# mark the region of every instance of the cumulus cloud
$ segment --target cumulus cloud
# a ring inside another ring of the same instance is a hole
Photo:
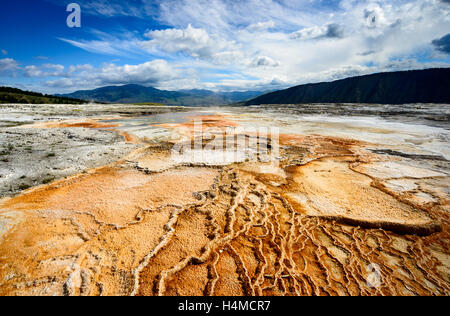
[[[368,28],[372,28],[372,29],[381,27],[385,27],[389,25],[390,24],[389,20],[388,20],[385,15],[385,11],[378,5],[374,5],[376,6],[370,6],[370,8],[365,9],[364,12],[364,16],[365,24]]]
[[[62,79],[53,80],[49,80],[45,82],[45,84],[47,87],[54,88],[67,88],[74,87],[75,85],[73,80],[68,78],[60,78]]]
[[[157,84],[162,81],[170,81],[180,76],[175,69],[165,60],[155,60],[153,61],[137,65],[130,65],[118,66],[114,64],[107,64],[94,72],[92,79],[99,80],[104,84],[124,84],[129,83],[152,84],[152,85]]]
[[[16,76],[16,72],[20,69],[19,64],[14,59],[8,58],[3,58],[5,59],[0,59],[0,76],[11,77],[12,77]]]
[[[92,65],[88,64],[83,64],[85,65],[72,65],[68,67],[67,72],[69,75],[73,74],[77,72],[84,71],[92,71],[95,69]]]
[[[275,27],[275,22],[273,21],[268,21],[266,22],[260,22],[253,24],[249,25],[247,28],[248,31],[253,32],[257,32],[266,31],[270,29]]]
[[[25,77],[32,78],[62,77],[67,78],[71,77],[81,72],[91,71],[95,69],[93,66],[88,64],[82,65],[73,65],[66,67],[62,65],[56,64],[44,64],[39,66],[33,65],[25,66],[22,70]]]
[[[293,39],[311,40],[318,39],[340,38],[344,38],[344,29],[341,25],[333,23],[334,24],[329,24],[321,27],[317,26],[309,27],[293,33],[289,36]]]
[[[2,48],[1,52],[4,56],[8,55],[8,51],[7,51],[3,49]]]
[[[223,55],[230,55],[236,50],[235,43],[214,35],[210,35],[205,29],[195,28],[190,24],[184,29],[176,29],[156,30],[150,31],[145,34],[146,37],[150,38],[150,41],[144,42],[143,46],[147,49],[153,52],[160,50],[169,53],[182,53],[190,56],[196,58],[218,61],[217,60],[223,61]]]
[[[438,51],[446,54],[450,54],[450,33],[439,39],[433,40],[432,43]],[[450,0],[448,0],[449,1],[450,3]]]
[[[154,60],[152,61],[135,65],[118,65],[111,63],[104,64],[100,67],[94,67],[91,65],[81,65],[69,67],[66,71],[67,77],[58,79],[45,81],[45,86],[52,88],[61,88],[63,89],[70,88],[70,90],[87,89],[109,85],[138,84],[149,86],[163,87],[165,85],[172,84],[179,80],[182,80],[192,74],[184,73],[182,69],[179,69],[172,66],[165,60]]]
[[[65,68],[63,65],[51,64],[45,64],[41,66],[30,65],[23,68],[24,74],[27,77],[52,77],[63,76],[67,73],[64,72]]]
[[[234,78],[232,79],[224,79],[213,85],[211,84],[205,86],[205,88],[210,89],[221,91],[250,91],[248,90],[257,91],[271,91],[283,89],[288,87],[291,83],[277,76],[272,76],[271,78],[254,80],[246,79],[239,78],[239,79]]]
[[[277,61],[276,61],[269,57],[265,56],[258,56],[251,62],[250,66],[255,67],[277,67],[281,64]]]

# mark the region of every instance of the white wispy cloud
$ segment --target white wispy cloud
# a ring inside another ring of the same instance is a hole
[[[151,18],[163,25],[164,29],[150,29],[141,35],[131,32],[115,35],[93,30],[96,40],[61,38],[67,43],[93,53],[120,56],[140,56],[151,61],[134,65],[121,65],[109,64],[98,68],[81,70],[75,77],[65,69],[61,75],[60,83],[65,85],[139,83],[174,89],[180,89],[190,86],[201,88],[222,89],[269,88],[334,79],[379,71],[413,69],[437,66],[449,66],[442,59],[433,61],[433,56],[446,55],[447,35],[450,28],[450,6],[448,0],[344,0],[331,2],[303,0],[169,0],[104,1],[82,0],[82,6],[92,14],[108,16],[135,16],[141,18]],[[30,75],[42,71],[29,68]],[[58,80],[50,80],[49,84],[58,85]]]
[[[113,0],[79,0],[75,1],[71,0],[45,0],[57,5],[66,6],[71,3],[76,2],[83,10],[83,12],[92,15],[96,15],[110,17],[124,16],[133,17],[145,17],[151,15],[154,10],[155,5],[154,1],[138,0],[117,1]]]
[[[33,57],[34,59],[39,60],[47,60],[50,58],[46,56],[44,56],[40,55],[42,56],[37,56]]]
[[[61,38],[58,39],[74,46],[92,53],[102,54],[116,56],[130,56],[145,53],[142,49],[142,40],[136,37],[134,33],[130,32],[124,32],[118,35],[111,34],[94,29],[90,30],[91,35],[95,36],[96,40],[85,40]]]

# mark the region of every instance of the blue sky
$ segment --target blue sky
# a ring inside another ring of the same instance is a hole
[[[384,71],[446,67],[450,66],[450,1],[446,0],[322,0],[135,0],[131,1],[103,0],[2,0],[0,14],[0,84],[49,93],[61,93],[104,86],[133,83],[173,90],[198,88],[227,91],[234,90],[257,90],[276,89],[303,83],[333,80],[351,76]],[[81,28],[69,28],[66,23],[67,16],[66,5],[73,2],[81,6]]]

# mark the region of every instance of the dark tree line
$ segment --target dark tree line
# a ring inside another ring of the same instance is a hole
[[[57,104],[80,104],[87,103],[87,101],[72,98],[60,97],[55,96],[41,93],[28,91],[24,91],[20,89],[9,87],[0,87],[0,103],[14,103],[25,104],[23,103],[40,104],[50,103]]]

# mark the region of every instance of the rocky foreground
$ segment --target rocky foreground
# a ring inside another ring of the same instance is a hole
[[[239,127],[243,118],[220,115],[194,115],[205,126],[217,128],[217,133],[201,139],[202,147],[212,151],[201,160],[193,160],[188,151],[174,159],[172,149],[182,141],[191,145],[194,117],[152,125],[158,132],[162,129],[178,136],[157,140],[146,137],[133,137],[120,121],[124,116],[95,118],[96,114],[86,119],[60,118],[49,123],[44,121],[20,127],[8,128],[7,132],[24,133],[32,130],[58,134],[75,133],[76,138],[94,131],[103,144],[122,157],[101,164],[103,160],[93,159],[96,168],[87,167],[82,173],[71,169],[71,176],[46,183],[15,196],[0,200],[0,295],[330,295],[450,295],[449,165],[447,160],[425,155],[410,156],[384,150],[369,142],[333,136],[281,134],[277,145],[272,135],[244,134],[247,141],[242,149],[236,138],[225,138],[220,130]],[[241,153],[234,161],[219,163],[212,159],[217,152],[212,144],[229,143]],[[246,155],[261,147],[279,151],[274,159]],[[16,163],[15,159],[1,168],[11,168]]]

